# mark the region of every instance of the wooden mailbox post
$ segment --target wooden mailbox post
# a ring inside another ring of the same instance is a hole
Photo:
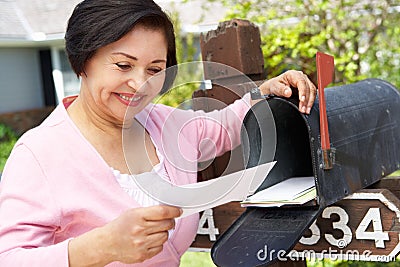
[[[368,261],[393,261],[400,251],[400,177],[385,177],[375,184],[367,188],[356,192],[342,200],[325,208],[316,221],[304,232],[302,237],[292,251],[276,264],[282,266],[306,266],[304,258],[323,258]],[[234,19],[220,24],[217,30],[209,32],[201,37],[201,45],[203,60],[221,63],[231,66],[245,74],[258,85],[262,82],[265,77],[259,29],[248,21]],[[246,210],[237,202],[233,202],[202,212],[197,236],[192,245],[193,250],[208,251],[215,240]],[[202,109],[210,112],[213,108],[208,105],[207,98],[220,100],[228,105],[250,90],[251,88],[245,85],[237,85],[238,90],[235,94],[223,87],[215,85],[210,89],[196,91],[193,95],[193,101],[194,109]],[[215,159],[213,163],[199,173],[199,180],[207,180],[217,177],[226,172],[230,172],[228,162],[231,158],[231,153],[241,154],[240,148]],[[213,70],[205,70],[205,80],[214,75]],[[239,155],[236,159],[235,167],[243,167]],[[262,258],[262,249],[259,254]]]

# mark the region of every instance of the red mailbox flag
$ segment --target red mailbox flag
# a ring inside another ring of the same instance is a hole
[[[331,169],[332,167],[331,155],[330,146],[330,141],[328,128],[328,124],[326,110],[326,105],[325,101],[324,92],[325,87],[331,83],[332,81],[334,70],[334,58],[331,56],[317,51],[316,57],[316,61],[318,80],[318,85],[320,120],[321,150],[322,148],[324,163],[324,169]]]

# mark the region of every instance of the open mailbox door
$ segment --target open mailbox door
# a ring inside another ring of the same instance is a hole
[[[247,134],[242,140],[243,152],[249,168],[275,159],[277,163],[258,190],[259,191],[291,177],[302,176],[314,176],[317,192],[317,196],[313,205],[290,207],[262,208],[249,207],[214,244],[211,251],[212,260],[219,266],[258,266],[270,264],[290,251],[325,207],[334,203],[353,193],[378,181],[385,176],[400,168],[400,95],[398,90],[390,83],[377,79],[368,79],[353,84],[328,88],[323,91],[326,100],[325,105],[319,105],[323,99],[320,92],[309,116],[298,112],[298,100],[273,97],[257,103],[248,113],[243,123],[243,132]],[[267,102],[272,112],[275,122],[277,142],[275,156],[262,151],[268,147],[263,138],[268,132],[268,119],[257,120],[257,117],[262,116],[263,106]],[[328,148],[323,144],[320,123],[321,106],[326,106],[327,122],[329,126]]]

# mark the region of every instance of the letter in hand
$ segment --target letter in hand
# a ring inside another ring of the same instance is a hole
[[[289,70],[278,76],[270,79],[264,82],[260,87],[261,94],[266,95],[273,95],[286,97],[290,97],[293,93],[292,88],[297,89],[300,102],[299,107],[300,112],[304,113],[309,114],[313,105],[317,92],[316,87],[302,71]]]
[[[174,229],[175,225],[175,218],[177,218],[182,214],[182,210],[176,207],[159,205],[155,206],[130,209],[124,212],[117,218],[102,227],[96,228],[70,241],[69,246],[69,259],[70,267],[79,266],[103,266],[116,261],[129,264],[142,262],[153,257],[162,251],[164,243],[168,240],[169,230]]]
[[[133,263],[142,262],[147,259],[151,258],[162,251],[163,245],[168,239],[168,231],[175,227],[175,219],[181,215],[182,211],[180,208],[169,206],[151,206],[153,207],[139,208],[132,209],[127,211],[114,221],[110,223],[108,228],[113,240],[111,248],[117,256],[115,260],[125,263]]]

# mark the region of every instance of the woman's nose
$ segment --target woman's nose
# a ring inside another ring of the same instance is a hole
[[[135,71],[131,76],[128,81],[128,86],[132,88],[136,91],[139,91],[145,83],[147,79],[147,78],[146,74],[141,71]]]

